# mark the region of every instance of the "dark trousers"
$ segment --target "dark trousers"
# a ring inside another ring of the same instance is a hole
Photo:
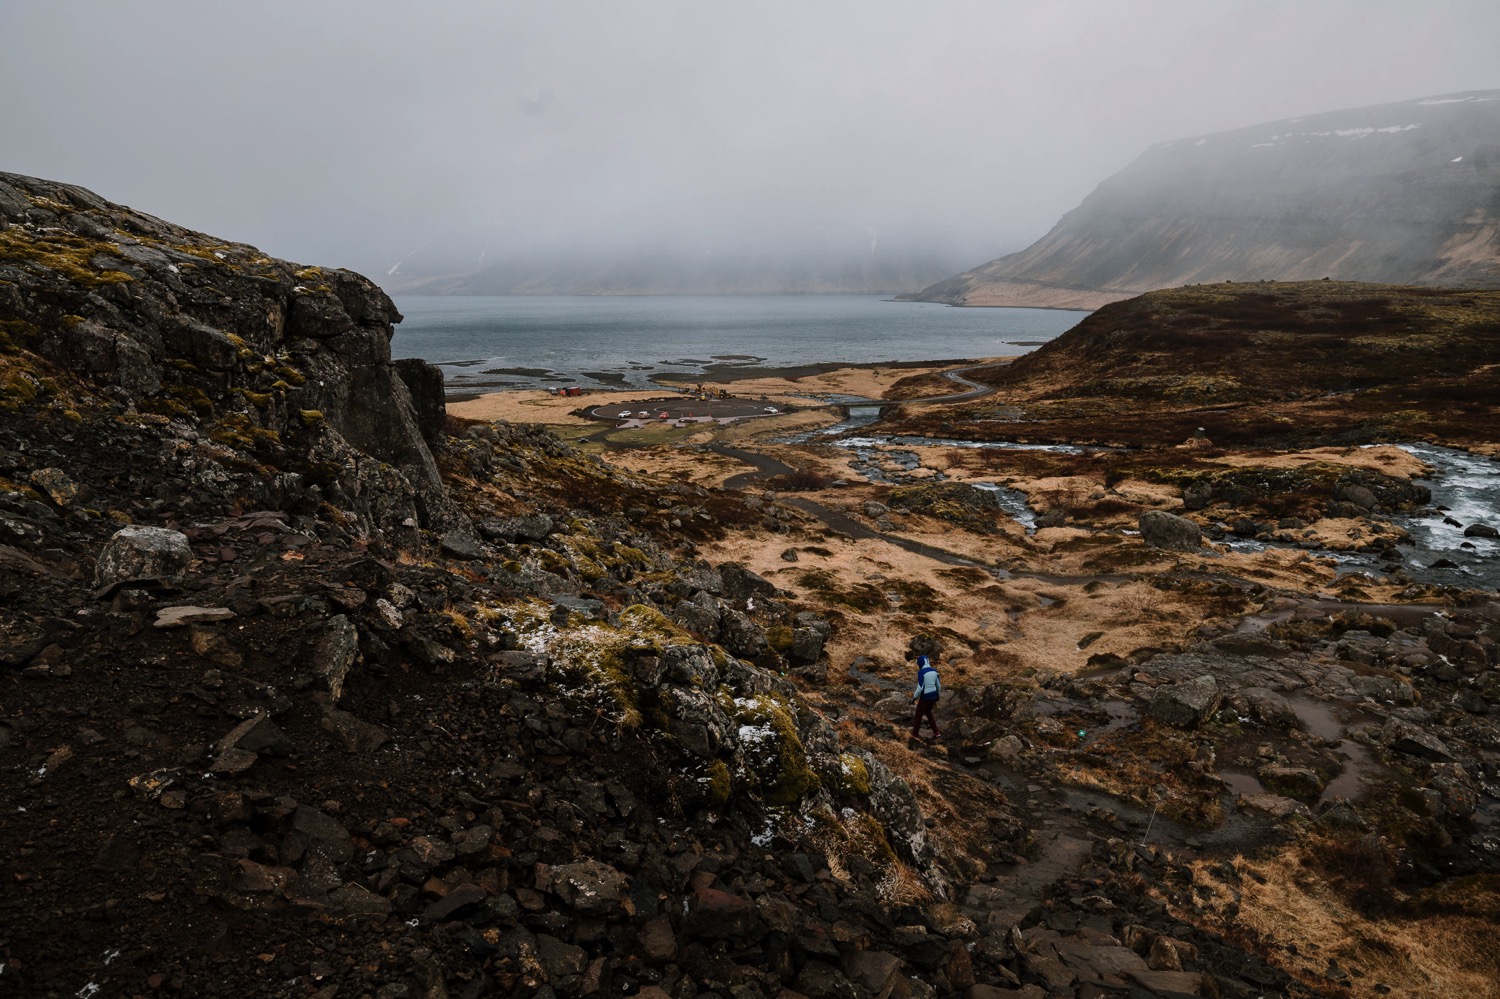
[[[936,699],[931,700],[919,699],[916,706],[911,733],[913,738],[918,737],[921,723],[925,719],[931,727],[935,737],[941,735],[933,714],[936,703]]]

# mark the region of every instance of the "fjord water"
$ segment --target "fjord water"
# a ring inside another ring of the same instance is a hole
[[[391,346],[396,357],[421,357],[442,367],[451,391],[551,386],[561,384],[645,387],[652,373],[677,372],[696,378],[735,368],[794,366],[827,362],[868,363],[995,357],[1021,354],[1069,329],[1088,313],[1071,311],[1027,309],[962,309],[928,303],[899,303],[874,295],[800,295],[796,296],[673,296],[505,297],[399,296],[394,300],[404,316]]]

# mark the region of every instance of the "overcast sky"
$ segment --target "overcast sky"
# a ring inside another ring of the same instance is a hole
[[[586,247],[679,237],[726,246],[822,229],[918,234],[975,249],[975,264],[1030,243],[1101,181],[1155,142],[1325,110],[1500,86],[1500,4],[1493,0],[1264,0],[1062,0],[953,2],[876,0],[547,2],[159,2],[0,0],[0,169],[79,183],[112,200],[292,259],[381,272],[412,249],[460,230],[483,229],[509,245]]]

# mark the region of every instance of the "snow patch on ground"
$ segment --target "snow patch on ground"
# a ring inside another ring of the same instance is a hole
[[[1423,100],[1416,102],[1420,105],[1437,105],[1457,103],[1479,103],[1500,100],[1500,98],[1485,96],[1464,96],[1466,97],[1444,98],[1436,98]]]
[[[760,725],[741,725],[738,731],[739,740],[743,744],[756,744],[774,738],[775,734],[773,728],[768,724]]]
[[[1252,144],[1250,148],[1262,148],[1283,144],[1284,140],[1306,137],[1335,137],[1359,139],[1374,134],[1392,134],[1422,128],[1420,123],[1376,128],[1371,126],[1321,131],[1294,132],[1272,135],[1269,140]]]

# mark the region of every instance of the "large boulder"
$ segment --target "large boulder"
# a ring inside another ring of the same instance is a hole
[[[736,727],[715,698],[696,689],[676,689],[670,702],[671,731],[678,745],[693,755],[706,760],[717,758],[721,751],[732,745],[736,737]]]
[[[1199,510],[1208,506],[1213,496],[1213,487],[1211,483],[1205,482],[1195,482],[1185,487],[1182,494],[1184,508],[1188,510]]]
[[[313,668],[326,685],[335,703],[342,697],[345,678],[358,657],[358,630],[345,615],[335,615],[326,622],[324,633],[319,640],[313,658]]]
[[[886,766],[867,754],[861,754],[860,758],[865,766],[870,787],[869,800],[871,812],[886,830],[887,840],[898,853],[919,863],[925,863],[932,857],[933,845],[927,834],[925,818],[915,794],[905,780],[897,778]]]
[[[1261,724],[1273,728],[1290,730],[1300,727],[1300,722],[1291,704],[1279,694],[1266,687],[1249,687],[1240,692],[1253,718]]]
[[[810,612],[801,612],[795,618],[796,625],[792,633],[792,646],[790,650],[790,660],[796,664],[810,664],[816,662],[822,654],[825,645],[832,633],[832,628],[829,622]]]
[[[1379,734],[1382,743],[1397,752],[1434,762],[1447,762],[1453,760],[1453,754],[1441,739],[1411,723],[1393,716],[1387,719]]]
[[[1197,524],[1185,518],[1162,511],[1152,510],[1141,514],[1139,521],[1139,528],[1143,541],[1150,546],[1170,551],[1191,552],[1198,551],[1202,543],[1202,532]]]
[[[1150,706],[1150,714],[1159,720],[1178,727],[1193,728],[1209,717],[1218,708],[1221,699],[1217,682],[1212,676],[1204,675],[1183,682],[1161,686],[1154,690]]]
[[[769,581],[740,563],[730,562],[721,566],[719,571],[725,596],[735,601],[749,603],[758,599],[763,601],[775,597],[776,587]]]
[[[180,532],[163,528],[131,525],[117,531],[106,544],[96,563],[95,582],[99,587],[133,579],[157,579],[173,585],[182,582],[193,557],[187,537]]]
[[[670,615],[672,620],[694,634],[711,640],[718,634],[721,618],[721,610],[714,598],[701,590],[693,599],[681,601],[672,610]]]
[[[719,631],[719,641],[726,650],[736,656],[753,659],[765,652],[767,648],[767,641],[764,631],[745,614],[734,609],[725,609],[721,615]]]

